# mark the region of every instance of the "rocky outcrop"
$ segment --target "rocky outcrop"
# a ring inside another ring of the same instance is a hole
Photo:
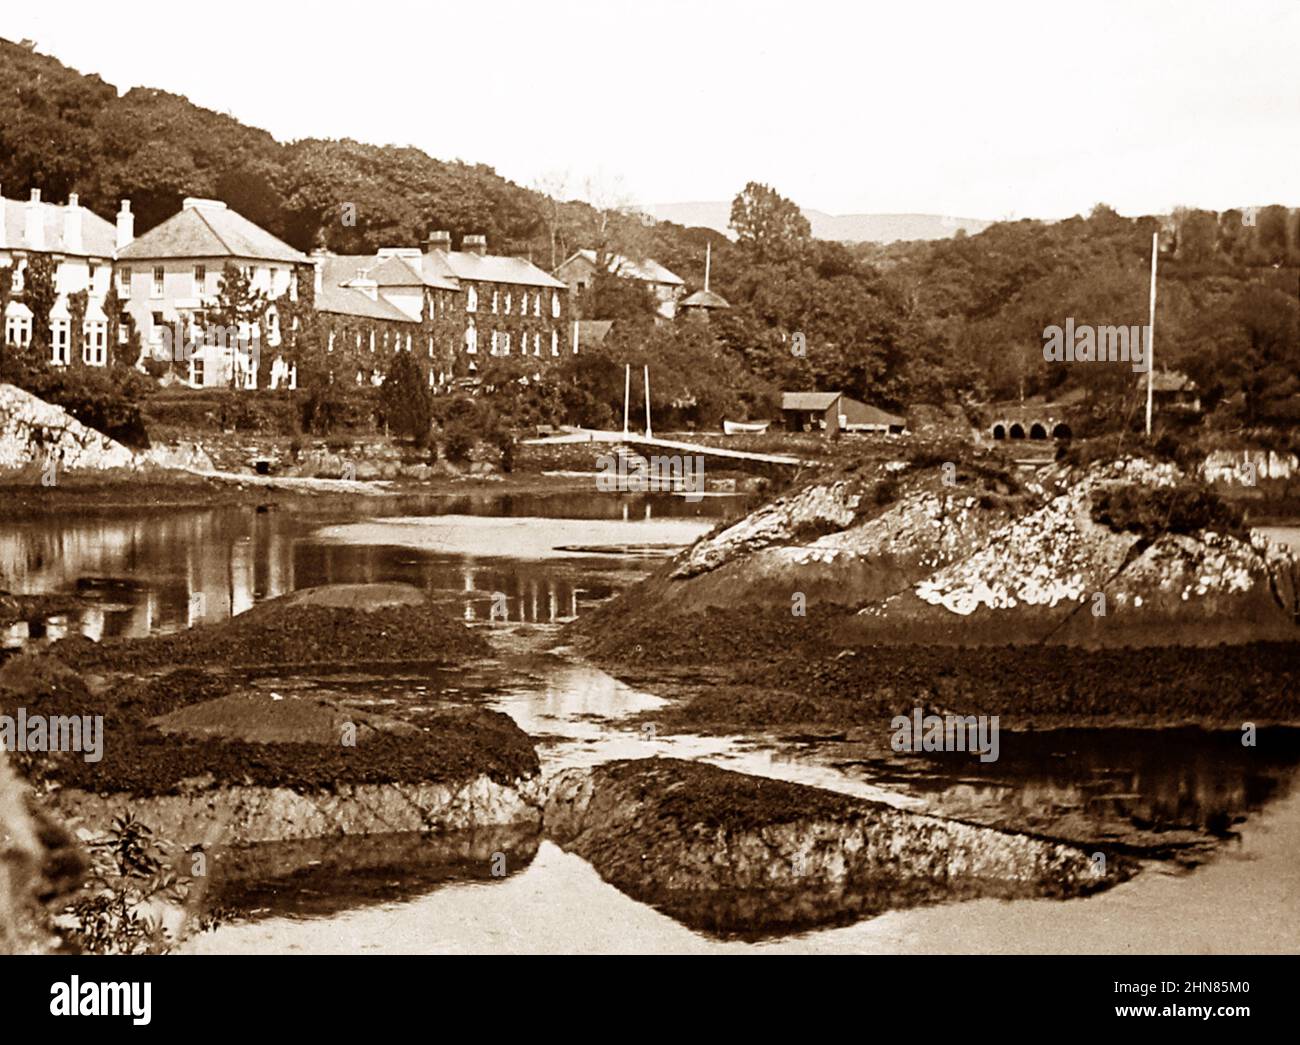
[[[1300,605],[1300,568],[1289,551],[1231,525],[1170,525],[1162,511],[1147,512],[1147,529],[1116,525],[1097,506],[1121,492],[1129,510],[1159,490],[1218,503],[1208,491],[1193,485],[1175,464],[1128,458],[1079,467],[1055,465],[1035,481],[1021,486],[987,465],[884,466],[883,474],[832,477],[764,506],[737,523],[696,543],[667,571],[623,598],[637,604],[624,623],[633,628],[665,616],[747,607],[763,613],[812,613],[815,608],[857,614],[834,628],[834,641],[844,646],[883,643],[974,645],[1039,642],[1092,645],[1197,645],[1295,639]],[[614,607],[591,618],[597,629],[621,612]]]
[[[710,931],[758,935],[854,920],[890,909],[976,896],[1020,897],[1077,895],[1118,882],[1122,870],[1111,860],[1108,872],[1085,850],[1051,840],[903,810],[805,786],[727,771],[703,764],[666,759],[615,762],[589,770],[566,770],[552,782],[546,801],[545,830],[548,837],[591,863],[605,880],[636,899],[658,907],[687,924]]]
[[[1191,533],[1163,532],[1153,537],[1114,529],[1093,518],[1094,499],[1108,486],[1137,486],[1145,490],[1174,486],[1185,479],[1176,466],[1129,458],[1094,466],[1041,507],[1011,521],[963,557],[930,573],[906,590],[863,609],[851,634],[883,641],[962,643],[1033,641],[1135,645],[1202,644],[1296,638],[1295,561],[1289,553],[1258,535],[1250,538],[1206,529]]]
[[[426,782],[340,785],[332,789],[300,791],[284,787],[240,786],[197,788],[182,794],[141,797],[122,793],[99,794],[79,789],[62,788],[51,797],[52,806],[71,827],[86,828],[95,838],[116,818],[129,812],[151,827],[155,835],[179,846],[217,846],[347,835],[457,831],[483,826],[540,823],[541,789],[539,777],[522,778],[511,787],[479,774],[455,784]]]
[[[136,455],[126,447],[78,421],[66,411],[12,385],[0,383],[0,469],[46,468],[53,462],[56,482],[58,470],[130,468],[136,465]]]

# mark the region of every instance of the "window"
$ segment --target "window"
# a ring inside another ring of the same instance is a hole
[[[206,291],[206,266],[202,264],[196,264],[194,267],[194,295],[203,295]]]
[[[203,353],[199,352],[194,352],[189,361],[189,382],[192,386],[199,387],[205,387],[205,358]]]
[[[477,332],[474,324],[471,322],[467,327],[465,334],[465,346],[468,354],[477,354]]]
[[[505,332],[502,336],[503,339],[502,344],[503,355],[510,355],[511,339],[509,332]]]
[[[163,312],[159,311],[151,312],[151,320],[150,341],[157,344],[161,339],[162,332],[166,324]]]
[[[466,289],[466,312],[477,312],[478,297],[476,289],[473,285],[469,285]]]
[[[498,345],[499,339],[497,330],[493,330],[490,337],[490,355],[496,355],[498,351]]]
[[[551,354],[554,356],[558,356],[558,333],[552,328],[551,337]]]
[[[88,289],[92,294],[94,291],[94,286],[98,268],[97,262],[89,261],[87,265],[88,277]]]
[[[152,283],[152,297],[162,297],[164,292],[164,266],[155,266],[153,270]]]
[[[327,348],[327,352],[331,352],[334,350],[335,332],[332,328],[329,332]]]
[[[30,343],[31,333],[31,321],[29,317],[18,315],[12,315],[7,318],[5,328],[5,338],[7,342],[18,347],[25,347]]]
[[[540,333],[534,331],[533,338],[534,355],[539,357],[541,352],[540,345]]]
[[[130,295],[131,288],[132,272],[132,268],[128,266],[118,269],[117,274],[120,293],[126,296]]]
[[[540,291],[536,291],[534,296],[533,305],[533,316],[541,316],[541,296]]]
[[[551,300],[551,310],[553,318],[558,318],[560,315],[560,300],[557,293],[553,290]]]
[[[25,259],[16,265],[11,289],[13,293],[20,293],[23,291],[25,282],[26,260]]]
[[[492,298],[491,311],[494,313],[498,313],[499,309],[499,292],[494,289],[492,293]]]
[[[70,353],[69,322],[65,320],[55,320],[52,324],[52,362],[56,365],[67,365],[70,361]]]
[[[100,367],[106,365],[107,324],[103,322],[95,322],[85,324],[84,332],[85,340],[83,348],[83,361],[88,365]]]
[[[511,313],[512,305],[512,295],[508,290],[504,296],[504,311],[507,315]]]

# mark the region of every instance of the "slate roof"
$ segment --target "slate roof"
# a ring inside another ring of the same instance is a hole
[[[621,255],[611,255],[607,263],[607,271],[623,277],[648,282],[685,286],[685,281],[653,259],[638,262]],[[597,251],[589,249],[579,249],[569,260],[579,256],[595,267],[598,258]]]
[[[138,238],[118,253],[120,260],[138,260],[223,257],[291,263],[307,263],[307,257],[219,201],[186,199],[182,210]]]
[[[77,207],[81,214],[82,232],[82,245],[80,250],[71,250],[63,241],[66,206],[42,201],[37,205],[41,209],[44,226],[44,242],[43,251],[68,255],[112,259],[116,245],[116,227],[82,205]],[[0,250],[34,250],[26,240],[27,211],[31,203],[21,200],[6,199],[4,201],[4,218],[0,225]]]
[[[846,401],[852,403],[852,414],[848,415],[850,424],[864,424],[905,427],[907,422],[903,417],[891,414],[876,407],[845,397]]]
[[[381,297],[374,300],[361,290],[324,283],[315,296],[315,309],[321,312],[354,316],[363,318],[387,320],[418,324],[416,320]]]
[[[723,297],[711,291],[699,290],[682,300],[679,304],[679,310],[694,307],[709,309],[719,308],[728,310],[731,306]]]
[[[525,259],[494,255],[480,255],[468,252],[434,250],[425,254],[426,263],[432,263],[432,272],[439,272],[454,279],[481,282],[515,284],[557,289],[566,289],[567,285]]]
[[[578,342],[580,346],[588,346],[602,343],[612,327],[614,320],[578,320],[577,324],[578,330]]]
[[[782,396],[781,410],[796,410],[825,411],[841,397],[842,393],[836,392],[784,392]]]

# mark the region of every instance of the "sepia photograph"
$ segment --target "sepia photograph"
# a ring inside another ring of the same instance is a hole
[[[1300,10],[1297,0],[1175,0],[829,2],[598,0],[185,5],[54,0],[0,10],[0,981],[9,1029],[75,1017],[182,1032],[218,998],[278,1031],[375,1030],[329,1000],[383,991],[398,1021],[508,974],[454,958],[528,959],[512,1009],[551,1006],[581,974],[584,1004],[640,1007],[622,965],[577,968],[542,959],[779,956],[840,962],[749,963],[739,992],[698,970],[682,996],[756,1017],[833,991],[944,1029],[970,1026],[970,1010],[923,1001],[918,984],[945,981],[1020,1016],[1098,1028],[1163,1019],[1229,1029],[1289,1009],[1300,946]]]

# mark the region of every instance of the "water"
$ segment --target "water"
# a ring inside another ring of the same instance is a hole
[[[215,892],[237,914],[220,929],[191,941],[187,950],[230,952],[584,953],[758,950],[871,953],[955,951],[1294,951],[1300,947],[1300,784],[1300,730],[1265,730],[1256,749],[1243,749],[1238,735],[1197,731],[1075,730],[1002,738],[1002,758],[993,765],[941,757],[899,758],[838,738],[664,736],[653,730],[653,712],[664,703],[609,676],[563,647],[559,626],[636,580],[657,560],[656,544],[687,540],[744,505],[724,498],[692,504],[671,496],[476,497],[431,499],[391,518],[391,502],[358,503],[350,512],[307,515],[232,509],[0,525],[0,575],[9,590],[87,595],[86,605],[9,628],[3,642],[12,649],[78,631],[96,637],[160,633],[242,612],[260,599],[321,583],[402,580],[419,585],[489,636],[495,655],[457,672],[262,679],[262,686],[312,688],[349,703],[402,715],[436,703],[482,704],[505,712],[536,739],[545,774],[619,758],[669,755],[820,786],[909,807],[1087,840],[1118,840],[1143,862],[1140,875],[1104,893],[1078,900],[971,900],[898,910],[852,924],[746,942],[699,933],[606,884],[587,863],[526,832],[498,829],[435,840],[403,836],[253,846],[226,862]],[[508,599],[508,620],[488,623],[490,605],[500,593]]]

